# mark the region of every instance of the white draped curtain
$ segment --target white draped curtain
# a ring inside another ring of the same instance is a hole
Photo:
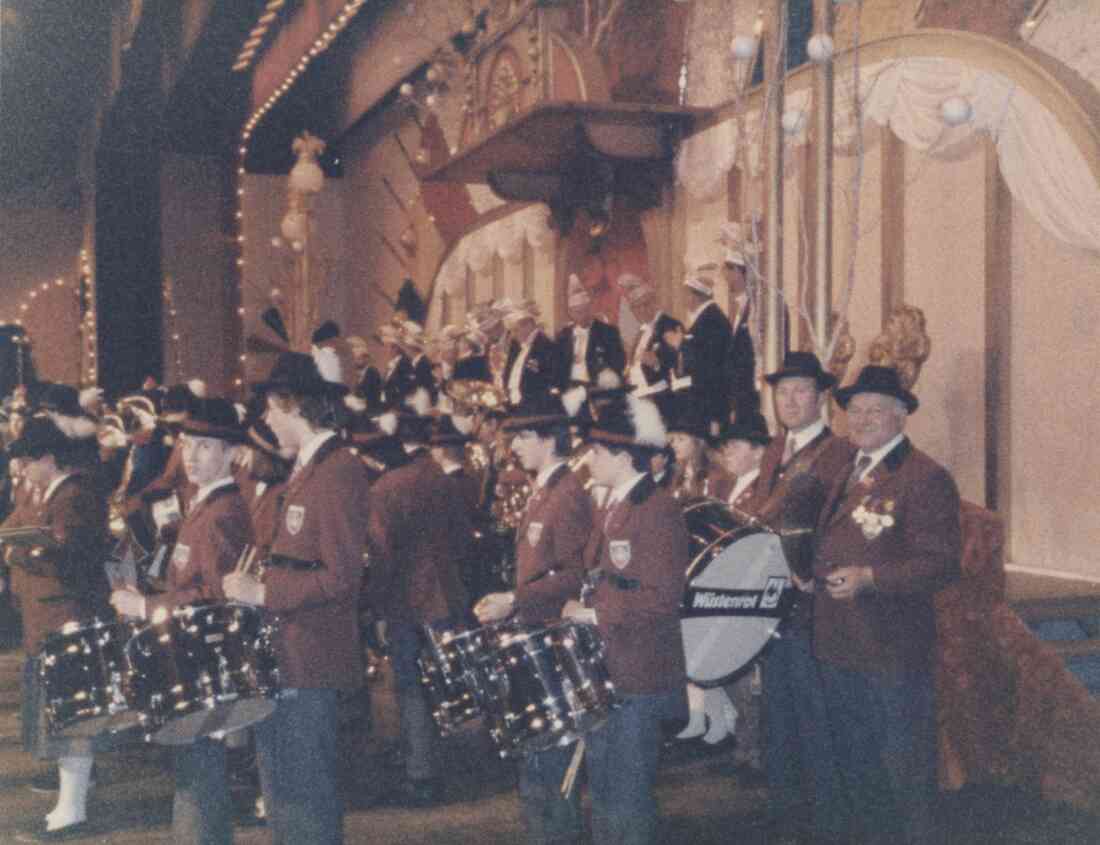
[[[1002,75],[976,69],[956,60],[937,58],[913,58],[883,62],[863,67],[858,81],[864,119],[888,127],[906,144],[932,156],[949,156],[977,133],[986,133],[995,144],[1003,177],[1015,199],[1052,235],[1067,244],[1100,252],[1100,188],[1084,156],[1048,109],[1039,100]],[[759,174],[763,141],[758,110],[729,120],[689,138],[682,146],[677,161],[677,182],[697,200],[713,200],[725,190],[730,169],[742,160],[751,174]],[[836,82],[835,153],[852,156],[856,149],[852,77],[840,71]],[[808,142],[810,91],[798,90],[786,97],[786,114],[805,112],[801,127],[787,136],[791,146]],[[951,128],[942,121],[941,105],[950,97],[963,97],[973,109],[971,121]]]

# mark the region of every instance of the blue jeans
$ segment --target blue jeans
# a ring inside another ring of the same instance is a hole
[[[173,842],[177,845],[227,845],[233,841],[232,808],[226,769],[226,749],[223,742],[201,737],[193,744],[177,748],[175,752],[175,789],[172,818]]]
[[[519,794],[527,845],[553,845],[577,842],[583,833],[583,825],[579,795],[579,785],[575,785],[568,799],[561,797],[561,786],[577,745],[571,745],[563,748],[553,748],[525,757],[519,764]]]
[[[899,677],[856,671],[821,662],[821,673],[829,721],[837,755],[838,792],[845,794],[852,811],[851,829],[868,843],[907,843],[911,845],[925,845],[942,841],[936,815],[936,801],[938,797],[936,729],[933,682],[930,673],[913,673]]]
[[[813,655],[809,631],[802,627],[792,626],[769,644],[762,666],[762,704],[764,727],[764,762],[768,785],[770,817],[778,823],[793,826],[807,826],[821,833],[839,835],[843,832],[847,817],[843,795],[837,793],[836,757],[830,732],[819,665]]]
[[[273,845],[340,845],[343,841],[343,802],[338,779],[337,745],[338,737],[337,691],[333,689],[283,689],[273,714],[254,728],[259,771]]]
[[[682,703],[683,690],[668,693],[624,696],[622,706],[613,711],[604,725],[586,735],[586,762],[592,809],[592,841],[604,845],[643,845],[656,842],[658,817],[654,787],[663,736],[662,722],[668,719],[676,706]]]
[[[395,621],[388,624],[387,631],[399,716],[401,741],[405,756],[406,777],[410,780],[422,780],[438,777],[440,772],[438,730],[432,717],[417,661],[424,643],[422,627],[413,623]]]

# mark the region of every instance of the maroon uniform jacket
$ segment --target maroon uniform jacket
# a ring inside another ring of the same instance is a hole
[[[287,482],[266,483],[263,489],[259,490],[259,482],[250,478],[239,480],[241,492],[249,511],[253,535],[253,542],[258,550],[257,554],[259,560],[267,559],[276,534],[281,515],[281,499]]]
[[[467,501],[454,494],[454,487],[425,449],[415,454],[411,462],[386,473],[374,483],[369,524],[369,544],[370,560],[367,590],[368,603],[380,619],[424,624],[462,614],[468,606],[468,598],[460,577],[458,564],[467,554],[473,537],[472,516]]]
[[[515,608],[519,621],[530,624],[559,618],[562,607],[568,599],[578,597],[584,577],[584,553],[592,533],[593,519],[593,502],[575,475],[563,463],[551,473],[544,486],[535,490],[529,499],[516,534],[516,575]]]
[[[167,591],[147,598],[146,616],[150,619],[156,609],[170,610],[183,604],[223,602],[222,578],[235,567],[245,546],[252,542],[252,531],[247,506],[236,483],[214,489],[203,501],[193,505],[181,523],[166,575]]]
[[[822,583],[834,566],[871,566],[876,585],[852,600],[836,601],[822,588],[815,592],[814,621],[815,650],[819,659],[857,671],[887,673],[927,671],[932,659],[935,636],[933,593],[958,576],[961,551],[958,491],[949,473],[904,439],[858,484],[843,492],[852,464],[834,480],[819,521],[813,567],[818,583]]]
[[[335,436],[322,444],[307,465],[300,468],[287,484],[272,545],[270,561],[263,578],[266,589],[265,607],[279,618],[276,647],[283,687],[357,689],[363,678],[358,609],[363,572],[369,511],[367,471],[356,454]]]
[[[833,482],[840,476],[847,477],[851,470],[855,449],[847,440],[835,436],[826,425],[821,433],[795,453],[785,467],[781,464],[785,443],[785,437],[775,437],[765,450],[761,463],[761,472],[751,489],[755,492],[743,508],[776,527],[800,527],[811,528],[817,525],[825,498]],[[788,562],[795,574],[804,579],[812,577],[812,537],[805,535],[810,542],[786,547]]]
[[[647,473],[621,502],[595,513],[595,526],[586,556],[590,580],[598,582],[586,603],[596,611],[598,628],[607,646],[607,668],[618,691],[627,694],[654,694],[685,688],[686,680],[680,613],[689,559],[689,540],[680,505],[654,483]]]
[[[61,482],[47,499],[36,504],[28,504],[13,513],[5,523],[5,527],[43,526],[52,534],[58,545],[56,552],[40,557],[31,557],[21,548],[12,555],[12,590],[17,599],[23,622],[23,648],[28,655],[36,654],[47,636],[68,621],[84,620],[108,610],[106,602],[109,589],[103,565],[108,552],[107,504],[105,494],[89,472],[76,471]]]

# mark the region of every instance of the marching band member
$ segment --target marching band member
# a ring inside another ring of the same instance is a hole
[[[431,417],[414,413],[400,413],[397,434],[404,441],[410,462],[386,473],[374,482],[368,534],[370,562],[366,597],[377,619],[384,620],[398,704],[401,736],[405,753],[405,779],[388,797],[405,804],[421,807],[439,802],[444,797],[437,734],[420,678],[418,659],[423,643],[422,632],[425,625],[447,629],[464,620],[469,605],[459,571],[459,562],[464,560],[473,534],[472,512],[467,501],[455,495],[442,471],[428,453]],[[426,392],[418,391],[422,411],[426,411]]]
[[[586,551],[587,585],[582,600],[569,600],[563,609],[564,617],[596,625],[606,645],[607,669],[623,701],[602,727],[586,735],[588,783],[592,802],[592,837],[594,842],[649,843],[657,840],[657,811],[654,790],[664,720],[684,719],[686,678],[680,611],[689,556],[688,535],[681,508],[647,473],[651,455],[665,446],[666,432],[654,403],[630,396],[609,401],[587,436],[593,446],[590,467],[594,481],[611,489],[605,506],[595,514],[595,528]]]
[[[187,418],[180,423],[180,446],[184,472],[196,491],[181,524],[166,577],[166,592],[144,597],[132,588],[115,589],[110,601],[123,616],[147,620],[168,619],[175,609],[191,603],[212,603],[224,601],[223,578],[229,573],[253,539],[248,507],[232,473],[237,447],[247,439],[232,403],[224,398],[195,399]],[[173,840],[180,844],[209,845],[232,842],[232,811],[226,765],[226,744],[220,739],[202,736],[190,744],[175,749],[175,791],[172,816]]]
[[[324,379],[310,355],[288,352],[278,358],[267,380],[254,387],[266,400],[265,419],[287,457],[294,455],[294,469],[284,491],[280,520],[262,578],[235,572],[222,579],[226,598],[265,608],[279,617],[275,645],[282,687],[274,714],[254,728],[266,809],[275,844],[314,843],[321,845],[343,842],[343,808],[337,773],[338,692],[358,689],[364,678],[358,611],[368,519],[367,471],[359,458],[338,439],[334,425],[346,387]]]
[[[667,486],[674,498],[684,500],[715,495],[724,480],[720,472],[720,466],[712,466],[709,458],[707,444],[709,434],[704,409],[695,401],[690,391],[682,391],[672,395],[666,406],[670,412],[666,419],[668,442],[674,457],[671,475]]]
[[[67,622],[103,614],[109,589],[102,563],[107,553],[107,505],[105,493],[88,467],[83,465],[87,452],[45,415],[28,417],[18,438],[8,447],[11,458],[21,460],[25,479],[37,492],[30,504],[12,514],[3,527],[43,526],[56,541],[48,547],[9,546],[4,556],[11,567],[11,587],[23,616],[23,649],[27,656],[22,679],[22,719],[24,748],[38,759],[58,760],[59,792],[57,804],[38,828],[18,835],[18,841],[41,842],[59,841],[87,834],[87,805],[94,751],[105,748],[104,740],[50,736],[46,731],[45,692],[39,674],[38,655],[48,635]],[[89,435],[94,446],[94,424],[89,423]]]
[[[535,474],[534,489],[517,530],[516,551],[516,590],[488,594],[475,605],[474,612],[482,624],[498,622],[513,616],[523,623],[536,625],[558,617],[565,600],[579,593],[584,574],[583,555],[592,531],[592,501],[566,462],[570,449],[572,416],[557,397],[546,394],[513,409],[503,426],[514,434],[512,447],[525,471]],[[519,788],[527,839],[531,844],[575,841],[582,833],[582,821],[576,793],[568,799],[561,797],[560,787],[572,756],[572,747],[551,749],[526,757],[520,765]]]

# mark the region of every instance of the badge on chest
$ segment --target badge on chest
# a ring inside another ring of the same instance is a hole
[[[611,540],[609,543],[609,552],[612,563],[619,569],[623,569],[630,563],[632,555],[631,544],[630,540]]]
[[[287,530],[291,535],[295,535],[299,534],[304,524],[306,508],[301,505],[290,505],[287,509],[285,522]]]
[[[191,554],[191,550],[189,546],[183,544],[177,543],[173,550],[172,561],[172,566],[181,569],[189,565]]]

